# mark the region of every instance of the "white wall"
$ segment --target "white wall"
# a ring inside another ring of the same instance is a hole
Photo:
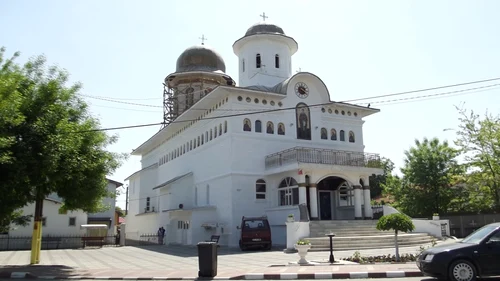
[[[238,87],[244,87],[252,85],[258,85],[273,86],[291,76],[291,54],[290,49],[286,43],[278,36],[254,36],[243,45],[242,46],[239,52],[239,80]],[[261,68],[256,68],[256,55],[260,53],[261,61]],[[275,55],[278,54],[280,59],[280,63],[279,68],[275,68]],[[243,60],[245,60],[245,70],[243,73]]]
[[[114,227],[116,224],[115,219],[115,215],[116,197],[107,197],[103,199],[103,204],[108,208],[106,211],[98,213],[90,213],[88,214],[88,218],[110,218],[111,220],[110,227],[108,231],[114,232]],[[111,182],[108,182],[107,188],[108,192],[113,193],[111,194],[116,194],[117,190],[117,185]]]
[[[87,224],[87,214],[81,211],[68,211],[67,214],[59,214],[60,203],[56,203],[45,199],[43,206],[43,215],[46,219],[46,225],[42,227],[42,236],[52,235],[50,236],[80,235],[86,232],[80,229],[81,224]],[[32,217],[30,223],[25,227],[14,226],[14,230],[9,231],[9,236],[31,236],[33,231],[33,224],[34,218]],[[35,209],[35,204],[33,203],[26,206],[22,209],[24,215],[34,215]],[[75,226],[69,226],[69,221],[72,217],[76,218]]]

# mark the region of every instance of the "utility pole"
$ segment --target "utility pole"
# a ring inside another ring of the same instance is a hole
[[[38,264],[40,261],[41,243],[42,233],[42,229],[43,207],[44,199],[41,195],[39,186],[36,191],[35,212],[34,219],[34,223],[32,236],[31,255],[30,264]]]

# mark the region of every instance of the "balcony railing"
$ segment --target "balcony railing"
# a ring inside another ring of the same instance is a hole
[[[348,151],[343,151],[328,149],[321,149],[301,147],[295,147],[283,151],[266,156],[265,163],[266,169],[274,168],[293,163],[307,163],[320,164],[335,165],[359,167],[381,168],[381,163],[379,154]]]

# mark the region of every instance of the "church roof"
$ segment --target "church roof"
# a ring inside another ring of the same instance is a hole
[[[225,63],[221,55],[211,48],[204,45],[199,45],[188,48],[177,58],[176,73],[183,72],[197,71],[212,72],[225,72],[226,70]]]
[[[255,24],[248,29],[245,35],[245,37],[257,34],[278,34],[285,35],[285,34],[282,28],[277,25],[267,22],[261,22]]]

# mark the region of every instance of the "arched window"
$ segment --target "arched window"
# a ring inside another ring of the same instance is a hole
[[[267,134],[274,134],[274,124],[270,121],[268,121],[266,126],[266,130]]]
[[[262,122],[260,120],[256,120],[255,123],[255,132],[261,133],[262,131]]]
[[[353,190],[345,180],[338,188],[339,195],[339,199],[338,206],[353,206],[354,204],[354,197]]]
[[[355,136],[353,131],[349,131],[349,142],[354,143],[355,141]]]
[[[285,135],[285,127],[283,123],[279,123],[278,126],[278,135]]]
[[[220,123],[219,126],[219,137],[222,133],[222,123]]]
[[[201,137],[201,143],[203,146],[204,142],[204,134],[202,134]]]
[[[208,136],[208,131],[206,131],[205,134],[205,142],[208,142],[209,141]]]
[[[331,140],[336,141],[337,139],[337,133],[335,129],[331,129]]]
[[[327,132],[326,128],[321,128],[321,139],[328,139]]]
[[[294,205],[298,205],[299,203],[299,199],[298,184],[296,180],[292,177],[287,177],[280,183],[278,187],[279,205],[281,206]]]
[[[266,182],[262,179],[260,179],[256,181],[256,199],[263,200],[261,199],[266,199]]]
[[[243,125],[243,131],[251,131],[251,124],[250,120],[246,118],[245,120],[244,118]]]
[[[258,54],[256,56],[256,68],[261,68],[261,56],[262,55]]]
[[[189,150],[192,150],[193,148],[193,141],[191,140],[189,144]]]
[[[345,134],[344,130],[341,130],[340,133],[340,141],[345,141]]]
[[[245,59],[242,59],[242,72],[245,72]]]
[[[224,133],[227,133],[227,121],[228,120],[224,121]]]
[[[213,132],[211,128],[210,131],[210,136],[209,140],[212,140],[213,134]]]
[[[275,56],[275,68],[279,68],[280,66],[279,56],[277,53]]]
[[[214,129],[214,140],[217,136],[217,126],[215,126]]]
[[[198,146],[199,146],[203,143],[200,142],[200,136],[198,136],[197,139]],[[202,139],[201,138],[201,140],[202,140]]]

